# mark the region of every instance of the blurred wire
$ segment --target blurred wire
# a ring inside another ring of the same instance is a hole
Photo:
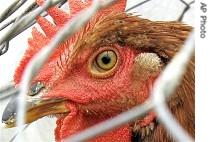
[[[170,133],[171,133],[175,140],[179,141],[179,142],[183,141],[184,142],[192,142],[193,140],[188,134],[180,125],[175,119],[168,108],[166,104],[166,98],[169,98],[173,93],[177,87],[180,83],[185,72],[186,72],[187,66],[187,65],[190,61],[195,49],[194,42],[194,32],[192,32],[182,48],[166,67],[164,70],[155,82],[154,85],[151,95],[151,98],[150,98],[155,105],[154,109],[159,119],[164,125],[168,131]]]
[[[4,43],[0,44],[0,56],[4,54],[8,51],[9,47],[9,41],[11,40],[18,35],[36,23],[36,20],[34,19],[28,23],[24,26],[18,31],[10,36]],[[0,31],[4,30],[6,28],[13,23],[15,24],[13,26],[22,18],[27,14],[33,11],[34,10],[35,10],[39,7],[36,2],[34,2],[32,3],[27,7],[25,11],[18,16],[5,23],[0,27]],[[57,4],[57,2],[54,4],[52,5],[58,4],[56,5],[59,7],[60,7],[65,4],[67,0],[62,0]],[[2,20],[3,21],[7,19],[10,15],[5,15],[4,13],[6,13],[5,10],[2,15],[2,16],[6,18],[2,18],[0,17]],[[40,15],[44,17],[47,16],[47,13],[43,13],[43,14]],[[11,9],[11,7],[7,8],[10,9]],[[12,6],[15,4],[10,5]]]
[[[0,100],[2,100],[7,99],[7,98],[17,94],[19,93],[18,88],[15,88],[14,84],[12,83],[8,83],[8,84],[0,88]]]
[[[128,12],[146,3],[152,0],[145,0],[145,1],[138,3],[135,5],[127,9],[126,12]]]
[[[1,46],[0,44],[0,56],[4,54],[8,51],[9,47],[9,41],[5,41]]]
[[[7,8],[6,9],[0,16],[0,23],[4,20],[6,19],[17,10],[27,1],[25,0],[17,0],[15,1]]]
[[[181,22],[183,19],[188,10],[190,10],[191,6],[191,5],[195,3],[195,1],[191,1],[189,4],[184,1],[185,0],[179,0],[185,5],[185,9],[184,7],[183,11],[179,17],[177,21]]]
[[[27,7],[25,11],[18,16],[12,19],[6,23],[4,24],[0,27],[0,31],[4,29],[10,25],[11,24],[16,22],[14,21],[19,21],[17,20],[23,17],[23,16],[37,8],[38,8],[38,6],[36,2],[31,3],[28,7]]]
[[[6,28],[11,24],[15,22],[17,19],[18,18],[22,18],[23,16],[37,8],[38,8],[38,6],[36,2],[32,2],[34,3],[31,3],[25,11],[17,17],[14,18],[9,21],[8,21],[5,23],[0,27],[0,31],[4,30]],[[57,5],[59,8],[65,4],[67,0],[64,0],[59,3]],[[47,16],[47,13],[45,13],[41,16]]]
[[[9,142],[11,142],[15,141],[18,136],[30,126],[30,124],[26,124],[22,129],[21,131],[16,132],[14,136],[11,138]]]

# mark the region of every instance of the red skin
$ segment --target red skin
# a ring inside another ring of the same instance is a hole
[[[123,104],[106,103],[102,105],[98,100],[105,102],[109,102],[112,100],[119,100],[123,97],[127,96],[131,101],[135,101],[134,105],[139,104],[145,101],[148,97],[148,88],[149,84],[141,85],[141,82],[135,82],[140,85],[137,89],[135,85],[131,79],[131,75],[133,68],[134,58],[136,53],[130,48],[126,48],[116,47],[121,55],[122,62],[117,71],[113,76],[106,79],[96,79],[92,77],[88,71],[87,66],[88,61],[77,63],[76,64],[79,68],[75,67],[70,71],[70,75],[66,78],[54,88],[47,95],[50,97],[63,97],[67,98],[71,101],[67,106],[71,112],[63,121],[59,119],[57,124],[63,123],[62,126],[56,129],[56,136],[64,138],[74,133],[106,119],[119,113],[126,110],[133,106],[129,106],[128,101]],[[83,107],[89,110],[94,110],[99,116],[99,114],[103,117],[97,117],[93,119],[96,116],[88,116],[83,114],[79,111],[78,104]],[[154,119],[151,117],[147,117],[144,122],[143,120],[139,123],[143,126],[150,123]],[[126,129],[119,129],[118,133],[125,133],[124,131],[130,130],[128,124]],[[93,53],[83,52],[88,55],[80,55],[85,58]],[[123,139],[118,140],[123,142],[124,138],[115,136],[117,139],[121,138]],[[130,136],[130,131],[126,134]],[[112,141],[117,141],[112,137]],[[73,108],[72,108],[72,104],[75,104]],[[75,110],[73,114],[72,110]],[[118,134],[116,132],[112,134]],[[106,137],[110,139],[110,136]]]
[[[40,72],[34,80],[34,82],[41,81],[48,87],[49,91],[44,97],[60,97],[69,98],[69,103],[65,105],[68,107],[71,112],[65,117],[60,117],[57,121],[57,127],[55,130],[56,141],[60,141],[65,138],[82,130],[118,114],[136,105],[144,102],[148,98],[149,90],[154,79],[153,77],[144,81],[133,81],[132,76],[133,66],[135,57],[140,53],[137,51],[128,47],[122,47],[115,45],[112,47],[105,47],[97,49],[97,51],[91,48],[87,48],[84,52],[80,52],[76,59],[79,59],[72,64],[70,68],[68,67],[70,63],[62,64],[62,71],[57,63],[61,62],[61,56],[67,58],[65,52],[72,52],[69,48],[75,41],[77,36],[75,34],[75,37],[71,38],[66,42],[58,47],[54,54],[50,58],[47,63],[40,71]],[[46,37],[34,28],[32,32],[33,39],[29,39],[29,46],[19,66],[16,71],[14,78],[17,84],[19,82],[26,65],[35,53],[45,46],[67,20],[72,18],[76,13],[90,4],[90,0],[88,0],[86,5],[78,0],[69,0],[70,5],[71,4],[72,14],[71,16],[57,8],[51,8],[48,12],[53,19],[55,20],[56,26],[53,25],[40,16],[37,20],[46,35]],[[91,75],[88,66],[94,56],[103,50],[108,49],[114,49],[119,53],[119,63],[114,73],[111,75],[102,79]],[[129,124],[127,124],[119,128],[94,139],[90,142],[131,142],[131,130]],[[120,12],[124,11],[126,0],[120,0],[117,4],[98,13],[96,19],[111,11]],[[150,114],[144,119],[139,121],[139,126],[145,126],[154,120],[154,114]],[[95,115],[86,113],[83,111],[94,111]],[[38,4],[42,4],[42,0],[38,0]]]

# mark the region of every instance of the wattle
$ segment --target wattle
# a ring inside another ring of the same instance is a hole
[[[72,135],[98,123],[104,120],[109,119],[104,116],[99,118],[95,116],[88,116],[80,112],[74,107],[71,108],[71,112],[67,117],[63,116],[59,118],[58,119],[56,123],[57,123],[57,126],[55,130],[55,137],[57,142],[61,142],[63,138],[64,139]],[[129,124],[125,125],[120,127],[120,128],[110,131],[109,132],[104,134],[89,141],[90,142],[130,142],[131,140],[131,132]]]

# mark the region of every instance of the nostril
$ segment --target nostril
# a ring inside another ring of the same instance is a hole
[[[38,94],[44,87],[45,89],[45,85],[41,82],[38,82],[32,85],[28,94],[30,96],[34,96]]]

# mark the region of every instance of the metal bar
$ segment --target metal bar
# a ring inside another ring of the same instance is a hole
[[[12,19],[6,23],[5,23],[0,27],[0,31],[2,31],[3,30],[11,24],[15,22],[16,18],[15,18],[13,19]]]
[[[193,140],[188,134],[179,124],[173,117],[166,105],[165,103],[165,99],[166,97],[170,97],[180,83],[183,76],[186,71],[187,67],[187,62],[188,64],[193,54],[195,49],[194,46],[194,32],[192,32],[190,36],[187,41],[186,41],[184,46],[167,66],[158,79],[155,81],[154,86],[152,93],[151,100],[157,105],[154,109],[159,119],[164,125],[172,135],[177,141],[181,141],[192,142]]]
[[[12,35],[11,36],[8,40],[7,38],[7,41],[1,45],[0,46],[0,56],[4,54],[8,51],[9,47],[9,41],[11,40],[18,35],[36,23],[36,20],[34,20],[30,23],[26,24],[26,26],[25,26],[21,29]],[[30,4],[28,8],[21,14],[17,17],[16,17],[3,25],[3,26],[0,27],[0,31],[4,29],[10,25],[11,24],[16,22],[28,13],[36,9],[37,7],[38,9],[38,4],[37,6],[36,2],[32,2],[34,3]],[[65,2],[68,0],[64,0],[58,3],[58,7],[60,7],[65,4]],[[44,17],[48,15],[47,13],[43,13],[43,14],[40,15],[43,16],[44,16]]]
[[[19,92],[18,88],[12,87],[13,88],[8,88],[8,89],[2,92],[1,90],[0,94],[0,100],[3,100],[15,95],[19,94]]]
[[[185,1],[181,0],[180,0],[185,6],[185,7],[182,12],[177,21],[181,22],[183,19],[188,10],[190,10],[191,6],[191,5],[195,3],[195,1],[191,1],[188,5]]]
[[[4,30],[6,28],[10,25],[15,22],[18,17],[22,17],[21,18],[28,13],[37,8],[38,8],[38,4],[37,6],[36,2],[33,2],[33,3],[29,5],[27,9],[21,14],[17,17],[16,17],[5,23],[0,27],[0,31]],[[59,4],[58,2],[58,7],[60,7],[65,4],[67,0],[65,0],[61,1]],[[46,17],[44,16],[47,16],[47,13],[44,14],[42,16]]]
[[[152,0],[146,0],[144,1],[139,3],[127,9],[126,12],[128,12],[146,3]]]
[[[11,36],[18,32],[34,20],[34,19],[48,8],[58,3],[59,2],[61,1],[59,0],[47,0],[45,4],[43,6],[36,9],[32,12],[31,12],[23,17],[14,24],[11,29],[4,34],[2,38],[0,38],[0,45],[2,44],[6,41],[11,38]]]
[[[2,94],[6,92],[10,91],[10,90],[15,88],[14,85],[14,83],[6,83],[8,84],[0,88],[0,94]]]
[[[4,20],[6,19],[17,10],[27,1],[25,0],[17,0],[13,2],[0,16],[0,23]]]
[[[0,44],[0,55],[2,55],[8,51],[9,47],[9,41],[5,41],[1,46]]]
[[[18,136],[19,135],[27,129],[30,125],[31,124],[27,124],[22,128],[21,132],[16,132],[13,137],[8,141],[11,142],[15,141]]]

